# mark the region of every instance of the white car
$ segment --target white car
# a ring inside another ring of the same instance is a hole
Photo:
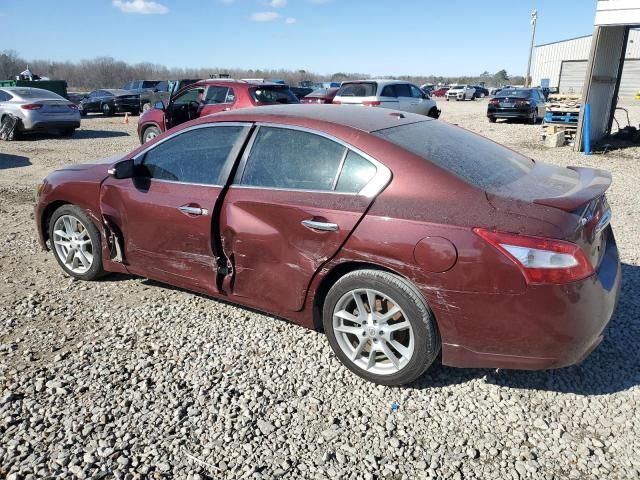
[[[475,92],[475,88],[471,86],[467,85],[455,85],[448,90],[445,95],[447,102],[451,99],[455,99],[456,101],[465,100],[470,99],[468,100],[474,99]]]
[[[415,85],[404,81],[392,80],[360,80],[343,82],[332,103],[344,105],[358,105],[387,108],[426,115],[437,119],[441,112],[432,98]]]

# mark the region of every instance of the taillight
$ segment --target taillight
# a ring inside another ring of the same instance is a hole
[[[499,100],[495,99],[493,99],[489,101],[489,104],[494,105],[498,105],[500,103]]]
[[[516,264],[523,274],[528,284],[563,284],[583,279],[590,276],[594,273],[592,266],[581,248],[576,244],[565,241],[540,237],[520,235],[511,233],[492,231],[480,228],[474,228],[474,232],[505,255]]]
[[[24,104],[26,105],[21,105],[21,108],[27,110],[38,110],[42,108],[44,106],[41,104]]]
[[[363,100],[362,105],[367,106],[378,106],[382,103],[379,101],[364,101]]]
[[[517,106],[528,106],[530,105],[529,101],[523,100],[518,100],[520,101],[516,101],[515,104]]]

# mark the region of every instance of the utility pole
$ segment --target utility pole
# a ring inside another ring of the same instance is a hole
[[[527,71],[525,81],[525,86],[529,87],[531,82],[530,75],[531,66],[534,43],[537,19],[537,10],[533,10],[531,14],[531,26],[532,24],[530,43],[528,62]]]

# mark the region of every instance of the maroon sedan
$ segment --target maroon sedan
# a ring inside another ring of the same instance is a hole
[[[466,130],[419,115],[388,110],[296,105],[237,110],[202,118],[166,133],[121,158],[54,171],[40,184],[35,216],[41,244],[50,248],[64,272],[79,279],[95,280],[106,272],[122,272],[147,277],[280,316],[310,328],[324,329],[335,353],[349,369],[368,380],[387,385],[407,384],[422,374],[442,351],[442,363],[452,366],[533,369],[561,367],[579,362],[597,346],[617,303],[622,274],[605,193],[612,179],[607,172],[581,167],[563,168],[536,162]]]
[[[298,99],[291,91],[287,85],[271,83],[254,83],[243,81],[217,80],[202,80],[184,87],[171,97],[168,105],[159,102],[140,116],[138,122],[138,135],[141,143],[145,143],[171,128],[185,122],[204,116],[229,110],[257,106],[279,104],[299,103]]]
[[[299,100],[301,103],[322,104],[331,104],[337,93],[340,88],[321,88],[315,90],[309,94]]]

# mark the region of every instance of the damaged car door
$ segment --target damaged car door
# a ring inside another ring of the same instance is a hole
[[[243,155],[233,182],[225,196],[220,217],[221,244],[229,267],[223,287],[241,303],[256,305],[274,313],[301,310],[311,279],[322,265],[335,255],[360,220],[375,197],[386,185],[391,177],[390,171],[383,165],[335,138],[299,127],[262,124],[255,130]]]
[[[131,273],[207,293],[217,293],[216,283],[215,208],[224,185],[227,181],[233,164],[250,129],[246,124],[227,123],[214,125],[198,125],[176,132],[133,157],[133,172],[130,178],[118,178],[112,175],[104,181],[101,190],[101,209],[105,223],[114,232],[122,254],[122,261]]]

